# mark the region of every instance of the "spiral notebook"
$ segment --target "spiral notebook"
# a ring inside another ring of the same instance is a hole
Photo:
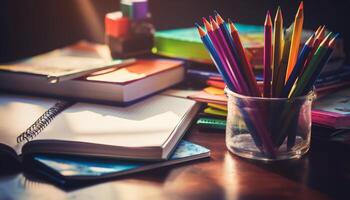
[[[61,102],[54,99],[0,94],[0,154],[6,152],[10,155],[31,155],[40,153],[77,155],[118,158],[149,160],[162,160],[167,159],[191,123],[201,105],[192,100],[162,95],[156,95],[138,103],[125,107],[119,107],[85,103]]]

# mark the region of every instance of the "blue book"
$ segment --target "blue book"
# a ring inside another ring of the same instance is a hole
[[[34,158],[34,164],[38,167],[37,171],[48,178],[59,184],[64,185],[72,183],[80,183],[83,181],[104,180],[102,179],[110,178],[133,173],[152,169],[190,161],[208,157],[210,156],[210,150],[206,148],[188,141],[182,140],[178,145],[169,160],[157,162],[153,162],[133,161],[125,160],[107,159],[77,156],[75,157],[69,156],[47,155],[36,155]]]

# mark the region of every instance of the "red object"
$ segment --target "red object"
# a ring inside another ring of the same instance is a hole
[[[129,32],[130,23],[128,18],[127,17],[123,17],[121,12],[117,11],[119,12],[108,13],[106,14],[105,19],[105,34],[114,37],[126,37]]]
[[[225,89],[226,84],[222,81],[214,80],[207,80],[207,85],[215,87],[222,89]]]
[[[272,24],[270,14],[271,13],[267,12],[266,18],[264,26],[264,73],[263,72],[264,79],[264,83],[263,96],[266,97],[270,97],[271,95],[271,73],[272,55]]]

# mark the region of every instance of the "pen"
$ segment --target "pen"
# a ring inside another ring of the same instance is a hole
[[[47,78],[49,83],[55,84],[60,82],[69,80],[81,77],[92,73],[95,72],[111,68],[115,68],[117,69],[136,62],[136,59],[132,58],[130,59],[120,60],[114,61],[110,64],[108,65],[100,66],[83,70],[76,71],[63,73],[56,75],[48,75]]]

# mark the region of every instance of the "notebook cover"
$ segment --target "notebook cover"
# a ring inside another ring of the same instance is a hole
[[[315,102],[313,108],[312,115],[312,119],[314,123],[327,125],[336,128],[350,128],[350,88],[346,88],[331,94],[322,97]]]
[[[153,75],[158,74],[164,71],[183,66],[183,61],[164,59],[142,59],[144,60],[139,60],[135,63],[117,70],[109,69],[97,72],[90,75],[87,77],[81,79],[84,80],[91,81],[104,82],[124,85],[129,83],[135,81],[149,77]]]
[[[182,140],[168,161],[156,162],[140,162],[111,159],[107,160],[90,157],[72,157],[53,155],[37,155],[33,158],[35,163],[39,167],[38,172],[43,174],[54,181],[63,184],[71,182],[79,182],[91,180],[101,180],[105,179],[147,170],[170,165],[189,161],[207,157],[209,156],[210,150],[206,148],[188,141]],[[41,170],[47,171],[45,173]]]

